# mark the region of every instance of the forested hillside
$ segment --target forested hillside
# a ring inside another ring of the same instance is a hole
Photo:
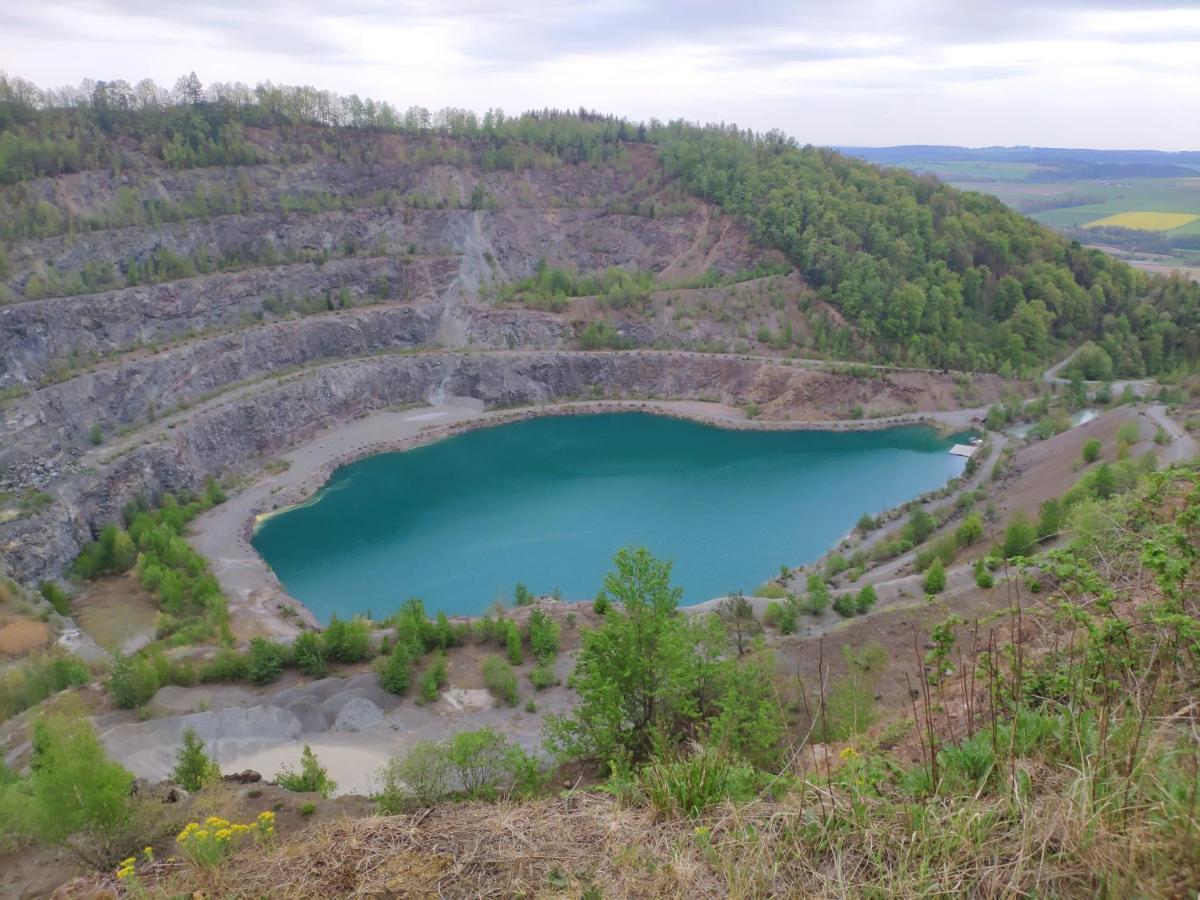
[[[511,118],[499,111],[396,109],[388,104],[306,88],[202,83],[192,74],[167,91],[151,83],[87,82],[77,88],[45,92],[17,78],[0,78],[0,238],[11,240],[240,211],[239,197],[196,197],[194,203],[174,206],[126,192],[102,212],[60,208],[39,189],[39,179],[99,168],[121,173],[206,166],[290,165],[324,152],[369,168],[377,158],[376,134],[401,134],[422,140],[420,159],[432,163],[514,171],[570,165],[627,168],[630,144],[654,145],[665,174],[692,193],[744,219],[761,245],[782,251],[821,301],[841,315],[821,341],[825,353],[874,361],[1018,374],[1031,372],[1085,339],[1096,339],[1120,376],[1155,375],[1194,365],[1200,354],[1200,285],[1148,275],[1059,237],[985,195],[957,191],[933,179],[875,166],[774,133],[758,135],[729,126],[697,126],[682,121],[638,123],[588,112],[538,111]],[[618,211],[654,216],[662,210],[633,196]],[[83,279],[77,292],[107,288],[108,272],[98,272],[94,286]],[[270,140],[247,140],[247,129],[273,129]],[[490,197],[470,196],[471,208],[487,208]],[[423,198],[407,196],[400,205],[419,205]],[[8,264],[0,255],[0,278]]]

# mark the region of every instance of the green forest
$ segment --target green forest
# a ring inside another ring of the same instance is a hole
[[[234,166],[266,161],[245,128],[278,128],[287,159],[308,159],[315,147],[370,161],[368,148],[341,135],[383,132],[411,135],[445,157],[447,138],[455,139],[450,159],[488,171],[552,165],[621,163],[628,143],[654,144],[666,173],[692,193],[746,220],[759,244],[782,251],[820,298],[837,309],[845,323],[830,343],[865,361],[1029,375],[1085,340],[1093,340],[1117,377],[1164,376],[1194,367],[1200,355],[1200,286],[1182,279],[1149,275],[1054,234],[987,195],[953,189],[933,178],[879,167],[772,132],[759,134],[724,125],[698,125],[683,121],[638,123],[589,111],[539,110],[512,117],[493,109],[482,115],[460,109],[395,108],[390,104],[303,87],[203,83],[192,73],[167,90],[149,82],[99,81],[47,92],[21,79],[0,75],[0,183],[10,195],[32,179],[98,168],[135,169],[147,158],[172,169],[200,166]],[[31,194],[23,199],[38,216],[59,222],[61,212]]]

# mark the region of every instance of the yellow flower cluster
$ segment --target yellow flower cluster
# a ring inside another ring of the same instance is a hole
[[[136,858],[131,856],[121,861],[116,872],[116,877],[123,881],[132,878],[135,874],[137,862]],[[154,857],[152,847],[147,846],[143,849],[143,853],[147,862],[154,862]]]

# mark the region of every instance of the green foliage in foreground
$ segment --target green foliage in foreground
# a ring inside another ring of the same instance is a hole
[[[337,783],[329,778],[326,768],[322,766],[310,747],[306,743],[302,751],[300,771],[296,772],[291,766],[286,766],[276,777],[276,783],[286,790],[303,793],[317,793],[324,797],[330,796],[337,787]]]
[[[392,759],[375,776],[381,790],[373,798],[381,814],[394,815],[416,807],[433,805],[455,795],[468,799],[494,799],[501,795],[524,797],[539,788],[545,779],[537,760],[490,728],[460,732],[442,741],[419,741],[402,756]]]
[[[643,548],[620,550],[604,583],[604,593],[616,602],[599,627],[584,632],[572,684],[578,694],[578,704],[571,713],[547,718],[547,745],[567,757],[588,759],[620,767],[643,764],[655,750],[683,741],[688,735],[701,735],[758,764],[776,759],[785,723],[770,675],[774,664],[770,655],[760,650],[743,659],[725,657],[729,640],[721,621],[713,615],[691,624],[677,610],[682,591],[670,584],[670,564],[656,559]]]
[[[193,729],[189,727],[184,729],[182,736],[182,744],[176,756],[176,765],[172,772],[172,779],[187,791],[194,792],[219,779],[221,774],[218,766],[208,755],[204,745]]]

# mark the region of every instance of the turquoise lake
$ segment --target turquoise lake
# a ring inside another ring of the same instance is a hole
[[[263,521],[252,542],[292,596],[304,602],[321,621],[365,611],[383,617],[409,596],[420,596],[431,613],[479,615],[496,599],[510,600],[519,580],[538,594],[560,589],[567,600],[594,597],[619,547],[644,544],[657,556],[674,559],[674,578],[692,604],[739,589],[749,592],[779,571],[780,564],[799,565],[817,558],[852,528],[861,514],[896,506],[959,475],[966,461],[947,453],[953,441],[924,426],[848,433],[728,430],[661,416],[623,413],[546,417],[472,431],[409,451],[375,455],[338,469],[314,500]]]

